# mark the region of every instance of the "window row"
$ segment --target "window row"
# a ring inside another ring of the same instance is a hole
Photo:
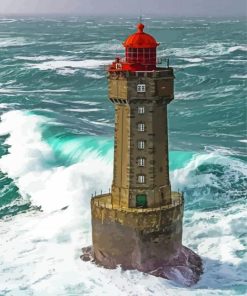
[[[155,57],[151,57],[149,58],[145,57],[138,55],[140,56],[127,57],[126,60],[128,63],[132,63],[134,64],[139,63],[143,65],[152,65],[156,64],[156,57],[154,56]]]
[[[139,53],[131,53],[133,54],[128,54],[126,58],[128,63],[137,62],[135,61],[147,63],[153,62],[154,64],[156,61],[156,54],[144,53],[145,54]]]
[[[131,63],[132,62],[136,63],[137,62],[147,64],[155,64],[156,62],[156,49],[154,48],[127,48],[126,51],[126,58],[127,62]]]
[[[130,53],[128,54],[135,53],[145,53],[156,54],[156,48],[126,48],[126,52],[127,54]]]

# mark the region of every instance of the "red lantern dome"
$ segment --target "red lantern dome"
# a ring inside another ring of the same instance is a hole
[[[125,48],[125,59],[117,58],[115,62],[110,66],[109,70],[112,71],[152,71],[156,69],[156,51],[159,44],[151,35],[144,32],[144,26],[141,22],[137,26],[137,32],[131,35],[127,38],[123,44]]]
[[[156,49],[159,44],[157,42],[154,37],[144,32],[143,33],[144,27],[145,26],[141,23],[140,22],[137,26],[137,32],[129,36],[123,44],[126,50],[125,52],[126,62],[129,63],[134,64],[138,64],[152,68],[156,66]]]
[[[159,45],[156,41],[155,38],[148,34],[144,32],[143,33],[144,27],[145,26],[141,23],[140,22],[137,26],[137,32],[131,35],[127,38],[123,44],[125,47],[126,48],[155,48]]]

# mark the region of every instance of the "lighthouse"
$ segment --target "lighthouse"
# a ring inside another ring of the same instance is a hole
[[[97,264],[107,268],[115,268],[119,265],[124,269],[134,269],[154,275],[174,280],[185,285],[190,285],[197,282],[202,272],[202,263],[200,257],[192,251],[182,245],[182,226],[184,207],[184,201],[183,194],[172,191],[169,177],[167,105],[174,99],[174,69],[168,65],[164,67],[157,66],[157,48],[159,44],[154,37],[144,31],[144,24],[138,23],[136,32],[128,37],[123,43],[125,50],[125,58],[117,57],[108,68],[108,95],[110,103],[114,105],[115,111],[114,156],[113,179],[110,192],[92,197],[91,202],[92,224],[92,247],[84,248],[82,258],[86,261],[91,259]]]

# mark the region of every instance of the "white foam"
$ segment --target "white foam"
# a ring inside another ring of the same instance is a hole
[[[243,52],[247,51],[247,46],[243,46],[237,45],[239,46],[234,46],[229,48],[228,51],[230,53],[237,51],[245,51]]]
[[[73,104],[77,104],[88,105],[93,106],[101,104],[99,102],[95,102],[82,100],[80,101],[71,101],[68,103]]]
[[[100,75],[96,73],[86,72],[85,75],[85,77],[97,79],[105,78],[104,77],[103,75]]]
[[[245,140],[238,140],[238,141],[243,143],[247,143],[247,139],[243,139]]]
[[[63,102],[61,102],[49,99],[43,99],[42,102],[51,104],[60,105],[64,105]]]
[[[40,116],[32,115],[28,116],[19,111],[11,111],[2,116],[2,121],[0,125],[0,135],[11,134],[5,142],[10,146],[9,153],[1,158],[0,163],[0,169],[16,181],[22,195],[27,198],[31,199],[33,205],[40,206],[44,210],[49,212],[71,204],[73,197],[82,194],[81,191],[88,176],[83,180],[83,171],[88,172],[96,171],[101,172],[101,164],[102,160],[98,158],[96,160],[93,154],[83,162],[67,168],[61,167],[53,167],[49,168],[49,163],[53,163],[55,159],[52,150],[46,143],[42,141],[42,136],[39,127],[49,119]],[[75,191],[75,181],[79,184]],[[98,182],[104,187],[105,182]],[[59,184],[64,177],[63,185]],[[51,196],[56,196],[56,198],[50,199]]]
[[[14,47],[17,46],[23,46],[32,44],[32,43],[27,41],[25,38],[21,37],[16,37],[14,38],[0,38],[0,48]]]
[[[37,90],[39,89],[31,90],[23,90],[19,88],[0,88],[0,93],[6,94],[13,93],[17,94],[18,93],[57,93],[70,92],[70,90],[68,89],[62,89],[64,88],[57,89],[47,89]],[[14,103],[11,105],[19,105],[18,103]]]
[[[184,91],[182,92],[177,92],[176,95],[176,99],[181,100],[194,100],[199,98],[200,97],[200,93],[198,92],[188,92]]]
[[[88,112],[96,112],[104,110],[105,109],[93,108],[89,109],[73,108],[69,108],[65,109],[66,111],[73,112],[87,113]]]
[[[58,60],[56,61],[63,60],[70,60],[76,58],[73,56],[59,56],[49,55],[46,55],[42,56],[17,56],[14,58],[18,60],[35,61],[46,61],[51,60],[55,61]]]
[[[159,52],[159,56],[161,57],[166,56],[175,56],[181,58],[181,57],[188,58],[196,59],[200,57],[200,58],[205,57],[215,57],[223,55],[228,53],[228,51],[226,45],[222,43],[218,43],[214,42],[216,43],[210,43],[204,46],[198,45],[192,47],[172,48],[168,48],[164,50],[160,50]]]
[[[76,69],[67,68],[63,69],[58,69],[57,72],[58,74],[68,76],[66,75],[71,75],[75,74],[78,70]]]
[[[207,153],[195,155],[185,167],[175,170],[171,175],[171,179],[173,188],[184,190],[189,188],[191,193],[189,210],[185,211],[185,219],[189,223],[185,224],[183,237],[184,244],[193,249],[204,258],[204,274],[197,287],[204,287],[208,286],[210,294],[215,288],[215,295],[221,295],[222,289],[228,289],[229,294],[234,293],[231,289],[234,284],[245,285],[244,264],[247,264],[247,257],[241,258],[236,253],[245,251],[245,243],[241,238],[247,226],[247,217],[246,206],[244,202],[240,205],[236,199],[237,204],[230,207],[225,207],[238,190],[244,190],[244,185],[241,181],[242,176],[247,176],[247,165],[235,158],[229,157],[235,155],[230,151],[223,148],[207,148]],[[218,177],[210,169],[201,173],[198,172],[199,168],[207,166],[221,166],[224,168],[222,177]],[[205,211],[194,210],[193,204],[206,203],[212,203],[212,207]],[[220,196],[213,192],[207,192],[210,187],[224,192]],[[220,203],[221,198],[222,208],[215,209],[215,205]],[[238,189],[235,188],[235,183],[242,183]],[[188,205],[188,200],[184,202]]]
[[[95,126],[93,125],[103,126],[114,127],[114,124],[106,122],[102,122],[89,120],[86,118],[80,118],[80,120],[86,123]]]
[[[0,88],[0,93],[11,93],[15,92],[16,89],[8,88]]]
[[[0,109],[10,109],[15,106],[19,106],[19,104],[17,103],[0,103]]]
[[[0,109],[7,109],[9,106],[7,103],[0,103]]]
[[[189,182],[191,188],[196,188],[202,186],[215,186],[217,187],[221,185],[221,180],[217,179],[217,177],[209,172],[208,174],[193,174],[199,166],[207,164],[216,165],[222,165],[226,166],[224,182],[227,182],[226,178],[229,178],[228,183],[231,184],[231,180],[233,172],[231,168],[234,166],[235,182],[237,181],[238,175],[236,174],[241,174],[247,177],[247,167],[240,161],[232,158],[228,156],[234,156],[234,152],[233,154],[232,151],[222,148],[216,148],[208,149],[208,151],[206,147],[207,153],[203,154],[199,154],[194,157],[187,165],[187,166],[181,169],[175,170],[172,174],[173,185],[175,188],[182,189],[186,187]]]
[[[90,50],[96,52],[107,52],[111,51],[114,52],[119,51],[123,51],[123,47],[120,40],[113,40],[109,43],[104,43],[96,44],[90,47]]]
[[[177,65],[176,64],[175,69],[182,69],[194,67],[201,66],[205,66],[205,63],[191,63],[187,64],[181,65]]]
[[[11,19],[5,18],[7,19],[1,18],[0,20],[0,24],[11,23],[18,21],[15,19]]]
[[[198,63],[203,61],[203,59],[199,58],[186,58],[183,60],[193,63]]]
[[[237,256],[236,252],[242,252],[246,249],[244,243],[239,236],[244,232],[237,228],[247,227],[247,218],[245,206],[241,206],[234,206],[229,209],[213,210],[212,211],[200,212],[191,211],[187,212],[186,217],[190,217],[190,223],[184,230],[184,241],[186,245],[196,247],[196,251],[204,258],[204,274],[198,286],[203,287],[209,286],[210,287],[209,291],[216,289],[216,295],[223,295],[221,289],[229,289],[228,291],[230,295],[235,293],[231,289],[232,286],[236,284],[245,285],[244,265],[241,269],[242,264],[246,264],[246,257],[241,259]]]
[[[242,75],[235,74],[231,76],[231,78],[238,79],[247,79],[247,74],[243,75]]]
[[[101,66],[107,65],[111,63],[111,61],[109,60],[97,60],[90,59],[86,60],[80,60],[76,61],[68,60],[60,60],[48,61],[41,63],[32,64],[28,64],[28,67],[36,68],[40,70],[59,70],[68,68],[75,69],[81,69],[79,68],[88,69],[93,69],[98,68]]]

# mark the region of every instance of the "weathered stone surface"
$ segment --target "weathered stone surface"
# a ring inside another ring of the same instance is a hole
[[[94,256],[95,260],[105,266],[114,267],[121,264],[123,268],[140,268],[143,264],[151,270],[155,268],[160,264],[160,260],[166,260],[170,258],[171,254],[175,254],[181,245],[182,235],[182,220],[178,219],[174,221],[167,220],[167,224],[163,223],[160,227],[153,227],[149,226],[138,228],[135,225],[135,221],[128,225],[110,221],[105,215],[103,223],[100,219],[94,218],[92,222],[93,234]],[[126,220],[128,219],[128,215],[126,215]]]
[[[89,247],[83,249],[83,254],[81,258],[85,261],[93,260],[97,264],[111,269],[115,268],[119,265],[124,269],[134,269],[165,278],[173,280],[181,284],[189,286],[197,282],[202,272],[202,262],[199,256],[192,251],[182,245],[183,197],[178,193],[172,193],[174,204],[158,208],[139,209],[123,208],[111,208],[110,205],[111,196],[107,195],[96,197],[91,201],[92,214],[93,249]]]
[[[167,105],[174,99],[174,76],[172,68],[158,68],[154,72],[110,72],[108,76],[109,93],[109,97],[115,106],[114,156],[113,180],[112,185],[112,203],[117,207],[127,207],[134,208],[138,207],[137,198],[138,195],[145,195],[148,208],[163,206],[171,203],[171,188],[169,178],[168,143],[168,128]],[[140,84],[145,85],[145,92],[138,92],[136,87]],[[143,165],[138,165],[138,159],[143,159]],[[139,113],[139,107],[143,107],[143,112]],[[143,125],[142,130],[138,128],[139,124]],[[141,175],[145,181],[138,180]],[[141,148],[139,143],[143,143]]]
[[[195,284],[199,280],[201,275],[203,272],[203,267],[201,258],[195,253],[191,250],[184,246],[182,246],[176,257],[173,257],[169,260],[165,262],[159,267],[155,271],[147,272],[155,276],[162,277],[167,279],[172,280],[182,285],[191,286]]]
[[[195,253],[191,250],[184,246],[181,246],[176,255],[166,260],[160,260],[160,262],[156,262],[156,267],[150,268],[150,265],[142,264],[137,266],[135,263],[135,258],[131,258],[133,262],[132,266],[130,262],[128,268],[126,268],[126,262],[124,266],[120,264],[123,269],[135,269],[152,275],[158,277],[160,277],[171,280],[175,282],[184,286],[191,286],[197,283],[200,277],[203,272],[203,267],[201,258]],[[104,258],[104,263],[108,262],[110,264],[106,265],[102,264],[99,260],[95,260],[93,247],[87,247],[82,249],[83,253],[81,257],[82,261],[91,261],[96,263],[109,269],[113,269],[117,266],[112,262],[112,257]]]

